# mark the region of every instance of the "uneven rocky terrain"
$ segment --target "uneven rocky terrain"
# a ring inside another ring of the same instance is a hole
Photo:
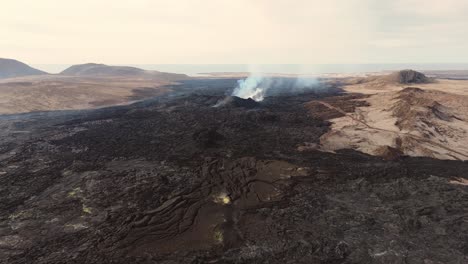
[[[224,95],[231,93],[226,87],[233,87],[232,79],[188,81],[174,89],[174,93],[130,105],[93,110],[69,111],[2,116],[0,122],[0,262],[5,263],[425,263],[468,263],[468,162],[406,156],[404,152],[383,157],[373,156],[347,148],[333,152],[320,152],[323,136],[333,130],[332,123],[372,104],[367,101],[370,95],[343,92],[338,86],[296,95],[267,96],[264,101],[258,103]],[[437,109],[427,115],[449,120],[460,120],[460,115],[420,98],[418,89],[403,89],[395,100],[403,102],[392,112],[404,111],[398,127],[412,129],[413,112],[404,110],[406,97]]]
[[[321,146],[323,150],[330,151],[350,148],[374,155],[388,155],[393,156],[402,154],[414,156],[423,156],[444,159],[468,160],[468,81],[460,80],[430,79],[419,73],[403,71],[386,76],[373,76],[368,78],[352,79],[349,84],[342,86],[348,92],[363,94],[362,98],[355,99],[362,104],[351,113],[331,120],[333,123],[331,131],[321,138]],[[326,107],[340,111],[334,104],[327,104]]]

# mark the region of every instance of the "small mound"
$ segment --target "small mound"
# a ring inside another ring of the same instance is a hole
[[[391,75],[395,80],[397,82],[401,84],[406,84],[419,83],[417,84],[425,83],[429,83],[430,81],[431,80],[422,73],[412,70],[402,70]]]
[[[418,93],[423,93],[424,91],[423,89],[416,87],[407,87],[405,88],[398,93],[401,95],[405,94]]]
[[[255,108],[259,106],[259,103],[257,102],[251,98],[245,99],[235,96],[227,96],[227,97],[220,101],[214,106],[217,107],[231,107],[235,108],[239,107],[248,108]]]

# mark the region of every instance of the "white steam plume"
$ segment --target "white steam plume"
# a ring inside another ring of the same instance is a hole
[[[233,95],[242,98],[246,99],[251,98],[256,101],[263,101],[266,89],[267,88],[261,87],[261,85],[263,81],[263,77],[261,76],[250,76],[247,78],[242,80],[238,80],[238,85],[234,90],[232,94]]]
[[[312,90],[318,90],[322,88],[318,83],[317,79],[308,77],[287,78],[283,77],[264,77],[258,74],[249,76],[247,79],[238,80],[238,84],[231,95],[246,99],[251,98],[256,101],[262,101],[267,96],[282,94],[292,94],[303,93]]]

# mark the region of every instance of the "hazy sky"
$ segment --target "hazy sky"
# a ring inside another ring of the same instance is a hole
[[[290,63],[307,64],[330,63],[393,63],[468,62],[468,0],[241,0],[13,0],[0,0],[0,57],[13,58],[33,64],[64,64],[90,62],[100,62],[112,64],[212,63],[217,64],[241,63],[246,64]]]

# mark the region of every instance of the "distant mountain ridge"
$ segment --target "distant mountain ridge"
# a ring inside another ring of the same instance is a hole
[[[36,75],[44,75],[48,74],[48,73],[31,67],[26,64],[16,60],[12,59],[10,59],[0,58],[0,79],[5,78],[19,77],[23,76]]]
[[[60,75],[75,76],[101,77],[112,76],[121,76],[130,77],[130,76],[146,78],[154,78],[171,80],[174,79],[184,79],[189,76],[182,74],[168,73],[156,71],[149,71],[134,67],[126,66],[111,66],[103,64],[91,63],[87,63],[85,64],[80,64],[71,66],[60,73]]]

